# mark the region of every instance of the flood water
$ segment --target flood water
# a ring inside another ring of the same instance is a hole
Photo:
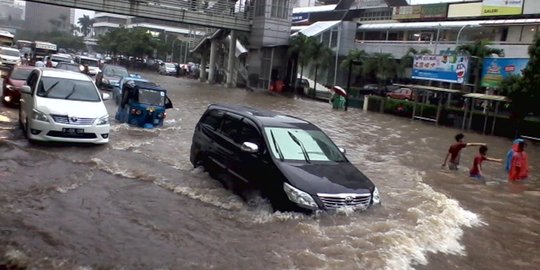
[[[0,266],[8,260],[35,269],[540,269],[540,212],[539,147],[530,143],[528,150],[532,175],[526,183],[510,184],[506,182],[502,164],[484,162],[485,182],[468,178],[468,169],[478,148],[463,149],[461,171],[453,172],[441,169],[441,164],[457,130],[385,115],[352,109],[347,112],[332,111],[327,103],[207,85],[191,80],[144,74],[168,90],[175,108],[169,110],[165,125],[162,129],[145,130],[112,121],[111,142],[104,146],[89,146],[54,144],[29,145],[18,127],[16,110],[0,107]],[[378,186],[382,197],[382,205],[363,212],[323,213],[311,216],[294,213],[273,213],[268,202],[254,194],[246,201],[226,190],[201,169],[194,169],[188,159],[194,126],[208,105],[219,102],[255,106],[301,117],[319,126],[340,146],[346,148],[348,158]],[[488,143],[490,156],[503,158],[512,143],[507,139],[466,133],[466,141]],[[109,113],[113,117],[116,109],[113,101],[106,101]]]

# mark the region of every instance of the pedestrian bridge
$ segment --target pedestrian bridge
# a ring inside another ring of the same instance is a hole
[[[248,32],[251,30],[251,15],[253,9],[249,3],[255,0],[239,0],[235,1],[227,0],[211,0],[207,1],[199,0],[28,0],[26,1],[82,9],[133,16],[150,18],[216,28],[236,30]]]

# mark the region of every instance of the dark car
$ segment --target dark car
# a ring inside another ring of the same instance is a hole
[[[374,184],[362,173],[347,160],[342,149],[338,148],[327,135],[316,126],[304,120],[294,117],[249,107],[230,105],[214,104],[209,106],[196,126],[192,141],[190,161],[196,167],[202,164],[212,177],[218,178],[222,175],[237,180],[240,186],[247,186],[260,189],[263,196],[267,197],[275,210],[293,210],[297,211],[332,210],[343,208],[356,209],[365,209],[380,202],[379,193]]]
[[[59,69],[71,71],[78,72],[82,72],[83,70],[79,64],[71,63],[69,63],[61,62],[56,65],[57,70],[58,69]]]
[[[103,88],[111,90],[115,87],[119,86],[120,79],[123,77],[129,76],[127,69],[121,66],[111,65],[108,64],[103,67],[102,71],[99,72],[96,77],[96,84],[99,88]]]
[[[26,80],[33,69],[33,67],[29,66],[15,66],[7,75],[2,75],[3,79],[2,96],[2,101],[5,105],[10,106],[18,106],[20,102],[20,91],[18,88],[26,84]]]

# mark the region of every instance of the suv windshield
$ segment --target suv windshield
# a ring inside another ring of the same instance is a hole
[[[129,75],[126,69],[117,67],[113,67],[115,68],[109,68],[104,71],[104,74],[107,76],[113,76],[124,77],[129,76]]]
[[[167,68],[175,68],[175,65],[171,63],[166,63],[165,66]]]
[[[31,69],[26,69],[16,68],[11,75],[11,79],[16,80],[26,80],[31,72],[33,70]]]
[[[80,59],[80,64],[89,66],[90,67],[96,67],[98,66],[98,62],[97,60],[87,59]]]
[[[164,106],[165,98],[165,92],[161,91],[152,90],[146,89],[139,89],[139,94],[138,98],[140,103],[157,106]]]
[[[56,68],[59,69],[67,70],[76,72],[80,72],[80,68],[79,65],[75,64],[65,63],[59,63]]]
[[[68,63],[71,62],[71,59],[66,57],[56,56],[52,56],[51,59],[51,61],[58,62],[64,62]]]
[[[101,101],[100,97],[94,85],[91,81],[75,80],[62,78],[48,77],[42,77],[37,90],[37,95],[41,97],[72,100],[85,101],[97,102]]]
[[[266,127],[265,132],[268,139],[271,150],[274,157],[283,160],[308,161],[325,161],[342,162],[346,160],[343,155],[330,139],[321,131],[317,130],[309,130],[290,128]]]
[[[15,50],[0,49],[0,54],[3,55],[11,56],[16,57],[20,57],[20,55],[19,51]]]

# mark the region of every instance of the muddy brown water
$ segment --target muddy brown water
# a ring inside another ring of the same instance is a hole
[[[539,147],[533,144],[528,147],[532,177],[524,183],[508,184],[501,164],[485,163],[486,181],[474,181],[466,175],[477,148],[465,149],[462,154],[462,168],[458,173],[441,169],[442,159],[457,130],[385,115],[352,109],[347,112],[332,111],[327,103],[207,85],[191,80],[144,74],[167,89],[175,107],[169,113],[162,129],[145,130],[112,121],[111,142],[104,146],[89,146],[54,144],[29,145],[18,128],[16,110],[0,106],[0,257],[4,264],[7,260],[36,269],[540,269],[540,214]],[[273,213],[268,202],[253,194],[246,202],[225,189],[201,169],[194,169],[188,159],[194,125],[209,104],[219,102],[250,105],[298,116],[311,121],[320,127],[340,146],[346,147],[348,158],[378,186],[382,195],[382,205],[363,212],[322,213],[314,216],[292,213]],[[466,133],[466,140],[488,143],[490,156],[503,158],[511,143],[508,139]],[[112,101],[106,101],[109,112],[112,117],[116,108]]]

